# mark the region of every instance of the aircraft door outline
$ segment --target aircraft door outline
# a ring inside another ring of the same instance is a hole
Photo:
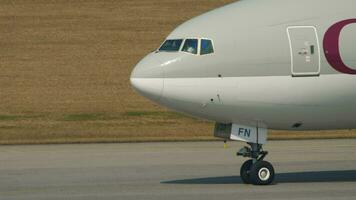
[[[321,68],[320,48],[319,37],[318,39],[317,29],[313,26],[291,26],[287,28],[287,33],[289,41],[290,52],[291,56],[291,73],[293,77],[314,76],[319,76]]]

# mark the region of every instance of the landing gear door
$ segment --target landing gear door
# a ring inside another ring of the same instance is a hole
[[[261,144],[265,144],[267,141],[267,128],[251,126],[246,125],[234,124],[226,124],[216,123],[215,126],[214,135],[215,137],[227,139],[237,141],[242,141],[250,143]]]
[[[291,57],[291,70],[292,76],[296,77],[305,76],[320,76],[320,47],[316,28],[312,26],[294,26],[292,27],[288,27],[287,30],[289,41]]]

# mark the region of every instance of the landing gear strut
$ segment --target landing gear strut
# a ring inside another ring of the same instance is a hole
[[[240,175],[243,182],[247,184],[262,185],[267,185],[271,184],[274,180],[275,175],[273,166],[268,162],[263,160],[268,153],[267,151],[263,151],[262,146],[262,144],[252,143],[247,143],[251,146],[249,147],[244,147],[237,152],[237,156],[241,156],[250,158],[252,159],[247,160],[242,166],[240,170]]]

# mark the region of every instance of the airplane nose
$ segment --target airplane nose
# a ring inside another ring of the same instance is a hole
[[[135,67],[131,74],[130,81],[132,86],[138,93],[147,98],[153,101],[159,101],[162,95],[163,91],[163,84],[164,78],[163,73],[163,69],[159,61],[153,56],[155,55],[150,54],[140,61]]]

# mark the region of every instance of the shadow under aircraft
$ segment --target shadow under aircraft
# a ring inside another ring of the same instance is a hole
[[[321,182],[356,182],[356,170],[346,170],[344,171],[325,171],[303,172],[296,172],[276,174],[275,184],[282,183],[298,183]],[[186,179],[180,180],[164,181],[160,183],[167,184],[243,184],[243,182],[239,176],[223,176],[221,177],[210,177],[202,178]]]

